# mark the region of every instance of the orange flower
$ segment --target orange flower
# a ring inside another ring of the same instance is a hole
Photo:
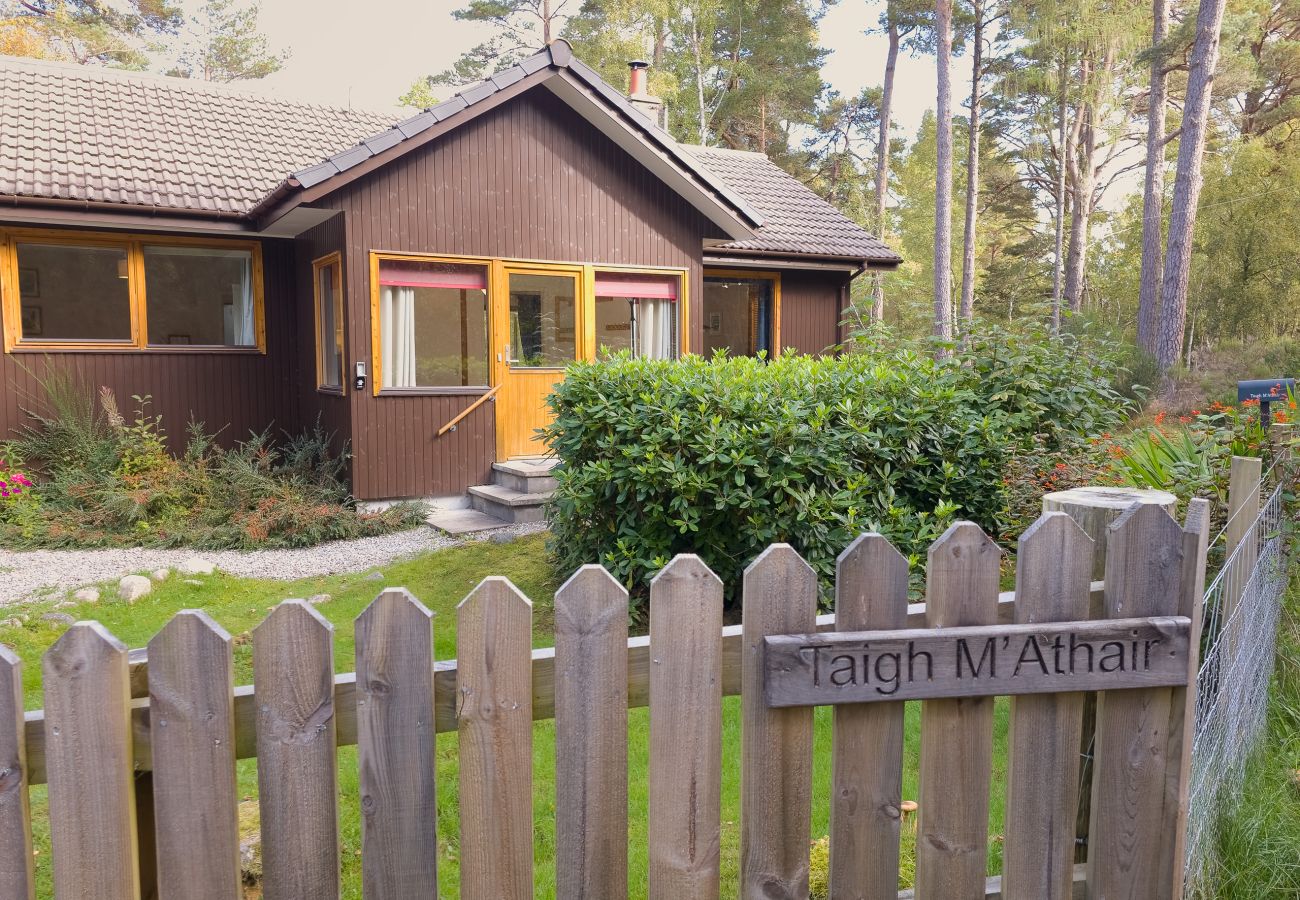
[[[1179,416],[1179,422],[1185,424],[1191,422],[1191,417],[1187,416]]]
[[[1067,464],[1064,462],[1058,462],[1055,466],[1056,469],[1061,470],[1067,468]]]
[[[1155,424],[1159,425],[1162,424],[1166,416],[1166,411],[1162,411],[1157,413],[1155,417]]]
[[[1195,409],[1191,410],[1191,415],[1196,416],[1202,415],[1201,414],[1200,410]]]

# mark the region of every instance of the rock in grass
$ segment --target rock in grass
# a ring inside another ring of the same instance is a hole
[[[209,575],[214,573],[216,567],[211,561],[198,557],[193,557],[186,560],[179,565],[178,569],[182,574],[189,575]]]
[[[307,600],[311,605],[320,605],[328,603],[332,600],[331,595],[324,593],[320,594],[314,595]]]
[[[55,612],[50,612],[41,616],[42,620],[61,624],[70,625],[74,624],[76,620],[70,614]]]
[[[364,576],[364,580],[369,581],[381,581],[385,578],[382,572],[373,572]]]
[[[497,544],[506,544],[511,543],[516,540],[517,535],[511,532],[506,531],[492,532],[489,537],[490,541]]]
[[[77,590],[73,595],[73,599],[82,603],[97,603],[100,598],[100,593],[98,589],[90,587]]]
[[[129,602],[133,602],[137,599],[150,593],[152,589],[152,583],[149,578],[139,575],[128,575],[119,580],[118,595],[119,599]]]
[[[159,568],[152,571],[150,574],[152,580],[160,582],[166,580],[170,574],[170,569],[166,568]]]
[[[182,583],[193,586],[202,586],[203,582],[197,579],[184,579]]]

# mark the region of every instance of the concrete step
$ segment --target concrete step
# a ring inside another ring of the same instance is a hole
[[[496,484],[472,486],[468,489],[471,505],[474,509],[511,523],[529,523],[545,521],[543,505],[550,497],[550,492],[528,493]]]
[[[426,520],[431,526],[449,535],[461,535],[488,531],[507,527],[513,523],[475,509],[435,509],[427,515]]]
[[[493,464],[493,481],[499,485],[525,494],[549,493],[558,486],[552,471],[559,462],[553,458],[519,459]]]

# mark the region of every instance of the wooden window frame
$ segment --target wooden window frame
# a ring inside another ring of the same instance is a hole
[[[261,243],[257,241],[132,233],[67,231],[54,229],[7,229],[0,232],[0,315],[3,319],[4,347],[6,353],[38,352],[43,353],[74,352],[175,354],[266,354],[264,278]],[[221,250],[246,250],[250,252],[254,308],[255,346],[249,346],[149,344],[148,340],[147,295],[143,247],[148,245],[172,245]],[[131,324],[129,340],[42,341],[22,338],[17,248],[19,244],[42,244],[78,247],[115,247],[127,252]]]
[[[582,293],[594,303],[595,272],[656,276],[671,276],[679,278],[678,358],[689,353],[689,334],[690,310],[689,301],[690,271],[684,267],[660,267],[520,258],[404,252],[372,249],[369,253],[370,315],[371,348],[370,371],[372,397],[385,397],[481,395],[500,384],[501,378],[493,349],[489,350],[490,385],[482,386],[454,386],[399,388],[382,388],[382,340],[379,311],[380,292],[379,269],[381,260],[483,266],[488,268],[489,344],[493,343],[492,301],[495,291],[504,289],[503,276],[505,267],[558,271],[579,268]],[[594,360],[596,345],[594,315],[590,315],[584,302],[578,311],[579,353],[582,360]]]
[[[343,264],[341,251],[335,251],[312,261],[314,329],[316,348],[316,372],[318,392],[338,396],[346,394],[348,377],[346,335],[344,319],[346,308],[343,292]],[[325,366],[323,337],[322,333],[320,281],[322,271],[334,267],[333,283],[335,314],[335,339],[340,349],[339,387],[324,385]]]
[[[706,267],[703,272],[705,283],[709,279],[752,280],[767,280],[773,282],[773,300],[771,341],[772,345],[771,357],[775,358],[782,353],[781,332],[781,272],[756,270],[712,268]],[[704,312],[702,302],[701,315]]]

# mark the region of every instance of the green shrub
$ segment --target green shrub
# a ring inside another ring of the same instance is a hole
[[[950,378],[947,367],[906,351],[887,365],[864,356],[820,359],[787,356],[769,363],[747,358],[663,362],[622,358],[572,366],[550,401],[556,417],[546,436],[562,462],[553,503],[553,549],[561,572],[598,560],[638,596],[643,596],[650,577],[678,552],[698,552],[732,590],[746,565],[771,542],[792,543],[825,580],[833,574],[835,556],[858,534],[869,529],[887,534],[905,553],[918,554],[957,515],[993,523],[1003,507],[1001,474],[1008,448],[997,416],[986,416],[964,379]]]
[[[552,508],[554,558],[561,573],[597,560],[630,589],[637,609],[644,601],[650,578],[677,553],[696,552],[717,572],[733,597],[745,566],[772,542],[794,544],[828,585],[837,554],[864,530],[885,533],[918,566],[929,543],[956,517],[971,519],[1000,535],[1008,513],[1006,472],[1011,453],[1061,449],[1123,420],[1127,403],[1109,384],[1105,359],[1071,338],[1041,350],[1022,336],[993,331],[969,337],[966,347],[951,360],[941,361],[875,331],[840,358],[783,357],[773,360],[689,357],[673,363],[619,357],[571,367],[549,401],[556,418],[544,435],[562,462]]]
[[[419,523],[421,514],[414,505],[401,505],[375,515],[356,511],[345,482],[346,452],[336,454],[319,423],[306,433],[275,441],[268,430],[230,448],[222,448],[200,423],[190,423],[185,451],[179,459],[170,453],[162,418],[149,412],[150,397],[136,397],[136,413],[128,425],[112,392],[104,388],[97,396],[63,375],[53,375],[46,384],[47,403],[17,440],[0,447],[0,459],[8,471],[24,465],[33,482],[21,495],[0,501],[0,543],[10,548],[112,546],[190,546],[202,549],[240,549],[304,546],[328,540],[376,535]]]

